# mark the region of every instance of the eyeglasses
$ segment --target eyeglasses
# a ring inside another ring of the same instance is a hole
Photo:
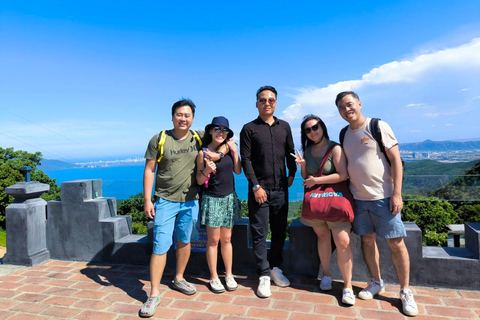
[[[319,128],[319,123],[316,124],[308,128],[305,128],[304,131],[306,135],[307,133],[307,135],[311,133],[313,131],[317,131]]]
[[[258,102],[261,104],[265,104],[267,101],[271,104],[273,104],[277,101],[276,100],[275,98],[267,98],[269,99],[264,98],[260,98],[259,100],[258,98]]]
[[[215,132],[220,133],[228,134],[229,130],[228,128],[223,128],[223,129],[219,127],[215,127],[213,128]]]

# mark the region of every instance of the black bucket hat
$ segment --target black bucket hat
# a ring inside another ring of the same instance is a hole
[[[213,118],[211,124],[206,125],[205,129],[205,133],[209,133],[209,132],[212,127],[219,126],[223,126],[227,128],[228,130],[227,139],[228,139],[232,138],[234,133],[233,132],[229,127],[229,123],[228,119],[222,116],[218,116]]]

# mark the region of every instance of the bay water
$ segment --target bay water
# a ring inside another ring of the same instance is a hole
[[[144,166],[139,164],[134,165],[115,166],[101,167],[91,167],[54,170],[43,170],[49,177],[56,180],[57,184],[60,186],[62,182],[84,179],[102,179],[102,192],[104,197],[114,197],[118,200],[128,199],[130,196],[134,196],[143,191],[143,176]],[[289,189],[289,201],[297,201],[303,199],[303,193],[302,180],[297,170],[297,175],[292,186]],[[235,175],[235,184],[238,197],[243,200],[247,200],[248,194],[248,182],[243,173],[240,175]]]

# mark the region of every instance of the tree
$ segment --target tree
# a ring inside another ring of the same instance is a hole
[[[16,151],[12,148],[0,148],[0,226],[5,226],[5,208],[13,202],[14,198],[5,194],[5,188],[25,180],[20,170],[26,166],[32,167],[31,176],[31,180],[47,184],[50,186],[50,190],[40,196],[46,201],[60,198],[60,189],[56,183],[56,180],[49,177],[42,171],[36,168],[41,164],[42,156],[41,152],[31,153],[20,150]]]
[[[406,201],[402,211],[402,220],[407,221],[413,221],[419,226],[422,231],[424,245],[435,246],[446,246],[448,233],[447,232],[447,225],[456,223],[459,219],[457,213],[453,210],[453,206],[448,201],[432,200],[427,200],[423,201]]]
[[[6,207],[14,201],[13,197],[5,193],[6,188],[24,180],[22,174],[18,171],[12,168],[6,164],[0,164],[0,226],[5,229],[5,211]]]
[[[147,234],[147,225],[149,220],[144,213],[144,199],[143,192],[136,195],[130,196],[128,200],[123,200],[119,205],[117,210],[118,214],[123,215],[128,215],[132,216],[132,233],[137,234]]]

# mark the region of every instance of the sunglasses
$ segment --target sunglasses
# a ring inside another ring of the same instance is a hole
[[[258,98],[258,102],[261,104],[265,104],[267,101],[271,104],[273,104],[277,101],[276,100],[275,98],[267,98],[269,99],[264,98],[260,98],[259,100]]]
[[[305,128],[304,131],[306,135],[307,133],[307,135],[311,133],[313,131],[317,131],[319,129],[319,125],[318,123],[308,128]]]
[[[216,133],[221,133],[228,134],[229,130],[230,129],[224,128],[223,129],[217,126],[218,127],[215,127],[213,128]]]

